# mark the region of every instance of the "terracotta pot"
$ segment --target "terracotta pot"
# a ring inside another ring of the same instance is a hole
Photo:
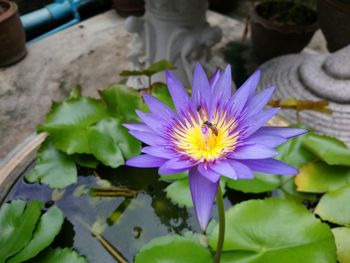
[[[120,15],[124,17],[131,16],[142,16],[145,12],[145,1],[143,0],[113,0],[113,7],[117,12]]]
[[[273,1],[267,1],[269,2],[257,3],[251,9],[251,37],[253,50],[258,59],[265,61],[274,57],[286,54],[299,52],[308,44],[318,27],[317,20],[317,14],[312,10],[306,7],[303,8],[314,15],[314,18],[312,22],[304,25],[279,23],[265,18],[261,15],[261,10],[267,6],[265,5],[271,5],[271,7],[276,4],[281,4],[281,2]],[[287,6],[289,3],[282,2]]]
[[[11,65],[23,58],[26,54],[25,43],[25,33],[18,14],[17,9],[17,5],[13,2],[8,1],[4,0],[0,0],[0,67],[7,66]]]
[[[350,1],[328,0],[318,0],[317,4],[319,24],[322,31],[327,41],[327,47],[330,52],[333,52],[342,48],[350,44]]]

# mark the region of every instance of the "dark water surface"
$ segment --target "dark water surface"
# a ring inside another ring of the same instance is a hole
[[[153,238],[169,234],[183,234],[189,231],[199,232],[200,230],[196,221],[193,209],[181,208],[171,203],[165,194],[164,190],[168,183],[161,181],[155,169],[141,169],[126,167],[121,167],[117,169],[109,169],[104,167],[97,170],[98,178],[92,170],[80,169],[77,184],[69,186],[63,191],[54,191],[47,187],[39,184],[29,184],[24,181],[23,177],[19,179],[6,197],[6,202],[14,199],[31,200],[38,200],[44,202],[47,208],[55,204],[62,210],[66,218],[62,231],[51,246],[73,246],[92,263],[107,263],[116,261],[92,234],[89,228],[101,229],[101,235],[117,248],[126,259],[131,262],[139,249]],[[113,186],[140,191],[134,198],[117,197],[97,197],[90,194],[89,189],[103,186],[102,183],[106,184],[107,179]],[[231,200],[240,201],[248,197],[244,195],[237,196],[236,192],[226,192],[225,207],[232,206]],[[216,206],[213,210],[213,217],[217,218]],[[24,174],[30,171],[30,167]]]

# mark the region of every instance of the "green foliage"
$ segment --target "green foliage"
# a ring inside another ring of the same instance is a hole
[[[34,262],[37,263],[87,263],[87,261],[84,257],[80,256],[77,252],[72,249],[68,248],[57,248],[53,249],[48,249],[44,251],[45,252],[39,255],[41,256],[36,257]]]
[[[317,206],[316,205],[315,213],[320,216],[323,220],[340,225],[350,226],[350,208],[349,204],[350,196],[350,184],[345,186],[334,191],[329,192],[322,196]]]
[[[182,263],[186,262],[197,263],[212,263],[212,258],[209,251],[196,242],[192,239],[188,239],[184,237],[178,236],[165,236],[158,238],[154,239],[141,249],[139,253],[135,259],[135,263]]]
[[[75,163],[73,158],[55,148],[50,140],[47,139],[42,145],[38,151],[36,163],[34,168],[30,173],[25,175],[25,179],[30,182],[40,182],[47,185],[52,188],[63,188],[71,184],[76,183],[77,179],[77,171]]]
[[[295,182],[297,186],[298,191],[317,193],[324,193],[330,191],[335,190],[349,183],[350,183],[350,168],[343,166],[331,166],[319,161],[317,162],[311,162],[301,167],[300,172],[295,178]]]
[[[304,145],[304,143],[313,132],[309,132],[309,133],[289,139],[289,140],[277,148],[280,154],[278,155],[277,159],[278,159],[291,165],[299,169],[302,165],[306,164],[311,161],[317,159],[312,152],[309,151]]]
[[[316,6],[313,0],[304,1],[298,0],[266,0],[258,6],[257,11],[259,15],[266,19],[270,20],[276,24],[299,25],[309,25],[317,22],[317,13],[312,9]]]
[[[336,250],[333,236],[329,227],[316,218],[304,206],[291,201],[273,198],[262,200],[252,200],[241,203],[227,210],[226,215],[226,229],[225,236],[224,251],[221,262],[244,262],[257,263],[261,262],[278,263],[282,262],[287,263],[294,263],[300,261],[311,263],[327,263],[336,261]],[[210,237],[210,246],[215,249],[218,236],[218,224]]]
[[[50,244],[51,244],[57,234],[59,233],[63,223],[64,218],[63,214],[60,209],[53,205],[47,212],[43,214],[39,220],[34,232],[32,238],[25,248],[18,253],[7,261],[7,263],[17,263],[22,262],[31,258],[37,255],[41,251],[46,248]],[[20,235],[20,233],[17,234]]]
[[[99,92],[101,97],[106,104],[108,110],[113,117],[121,118],[126,121],[136,121],[139,119],[135,113],[135,109],[140,109],[142,106],[142,100],[138,92],[126,86],[121,84],[117,84]]]
[[[38,157],[36,165],[32,172],[25,177],[30,182],[40,182],[54,188],[62,188],[74,183],[77,179],[75,162],[82,166],[90,168],[96,168],[99,162],[114,168],[124,164],[125,160],[139,154],[141,143],[129,134],[126,128],[121,125],[125,122],[138,120],[134,110],[144,105],[139,93],[123,85],[114,85],[104,90],[99,92],[103,100],[82,97],[79,87],[74,88],[69,98],[60,103],[53,103],[51,110],[47,115],[44,122],[38,128],[38,132],[47,132],[50,138],[43,144],[38,153]]]
[[[350,252],[349,254],[350,248],[350,228],[344,227],[339,227],[331,229],[335,238],[337,250],[337,258],[340,263],[350,263]]]
[[[172,202],[173,203],[180,206],[181,207],[185,207],[189,208],[193,207],[193,205],[190,191],[189,187],[189,183],[187,179],[182,179],[184,180],[177,180],[172,183],[168,186],[166,187],[165,191],[167,195],[167,196]]]
[[[165,60],[161,60],[152,64],[147,68],[143,70],[123,70],[120,74],[120,75],[125,77],[134,76],[142,76],[144,75],[150,77],[155,74],[166,70],[173,70],[177,68],[169,61]]]
[[[60,150],[68,154],[79,153],[91,153],[89,148],[87,132],[89,127],[103,118],[107,117],[108,113],[103,104],[99,101],[91,98],[80,97],[78,98],[74,98],[68,99],[59,104],[55,104],[47,115],[44,122],[37,128],[40,132],[44,131],[48,132],[55,146]]]
[[[26,202],[21,200],[15,200],[2,206],[0,210],[0,229],[1,233],[0,238],[0,244],[1,248],[0,253],[0,262],[14,263],[23,262],[34,257],[51,244],[55,237],[59,232],[62,226],[64,218],[62,212],[55,206],[51,207],[48,211],[41,215],[42,203],[35,201]]]
[[[251,180],[232,180],[230,179],[226,180],[227,184],[225,185],[229,188],[247,193],[259,193],[271,191],[275,189],[280,186],[281,182],[281,180],[280,176],[276,175],[267,174],[259,173],[255,173],[255,178]]]
[[[175,109],[175,108],[167,86],[165,83],[163,83],[157,82],[153,84],[151,88],[152,90],[152,95],[160,100],[170,107],[170,108]]]
[[[188,177],[188,172],[186,171],[184,172],[182,172],[174,174],[159,174],[161,180],[166,181],[170,181],[171,183],[171,181],[184,179]]]
[[[122,123],[119,119],[113,118],[105,118],[93,126],[90,127],[88,132],[89,144],[91,151],[96,158],[106,165],[115,168],[123,164],[125,160],[139,153],[139,149],[141,145],[140,142],[130,135],[122,125]]]
[[[4,262],[10,257],[14,255],[24,248],[30,241],[37,222],[41,214],[42,204],[36,201],[32,201],[27,204],[23,201],[18,200],[8,204],[4,204],[1,208],[0,213],[0,227],[1,231],[0,240],[0,263]]]
[[[307,136],[307,138],[303,143],[306,148],[320,159],[330,165],[339,165],[350,166],[350,151],[345,144],[336,138],[324,135],[320,135],[315,133],[312,133]]]

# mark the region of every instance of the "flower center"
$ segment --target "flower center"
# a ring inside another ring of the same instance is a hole
[[[178,152],[197,161],[212,161],[224,157],[235,149],[238,137],[238,133],[234,131],[237,125],[234,119],[226,117],[226,114],[215,113],[213,120],[208,120],[207,111],[202,110],[198,112],[196,118],[191,116],[190,120],[185,119],[185,123],[180,122],[175,125],[172,136],[175,147]]]

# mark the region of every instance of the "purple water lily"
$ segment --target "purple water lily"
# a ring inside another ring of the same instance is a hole
[[[159,174],[172,174],[189,170],[189,184],[196,215],[201,228],[205,230],[209,220],[216,193],[218,189],[220,176],[224,176],[234,180],[255,178],[252,171],[275,174],[297,174],[296,169],[280,161],[273,159],[279,153],[273,148],[283,143],[289,138],[302,134],[305,130],[296,128],[280,127],[267,127],[263,126],[278,112],[278,108],[263,109],[272,95],[274,88],[269,88],[255,95],[254,93],[260,77],[260,71],[256,72],[232,95],[232,82],[230,65],[222,73],[218,70],[209,81],[202,67],[198,64],[195,69],[192,88],[192,98],[188,95],[184,88],[170,72],[166,72],[166,80],[175,108],[176,112],[157,99],[149,95],[145,95],[144,99],[151,113],[136,111],[142,122],[125,124],[131,134],[144,143],[148,145],[142,149],[143,154],[128,160],[127,165],[137,167],[159,167]]]

